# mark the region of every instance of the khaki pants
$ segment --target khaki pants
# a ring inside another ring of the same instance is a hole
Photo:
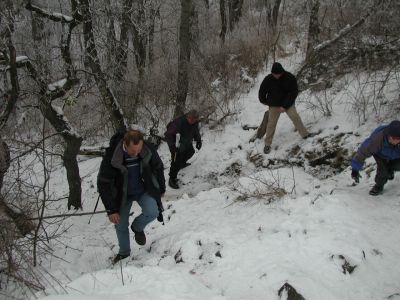
[[[265,135],[267,126],[268,120],[269,111],[267,110],[264,114],[264,116],[262,122],[259,127],[256,134],[256,138],[259,139],[260,139]]]
[[[257,135],[262,133],[266,132],[265,143],[266,145],[271,146],[278,120],[280,116],[281,112],[279,111],[279,107],[269,107],[269,111],[267,117],[267,122],[263,122],[259,127],[263,126],[265,128],[259,128]],[[299,133],[303,138],[308,135],[308,131],[303,124],[301,119],[297,112],[297,110],[293,104],[291,107],[286,110],[286,113],[293,123],[295,127]],[[264,117],[265,119],[265,114]]]

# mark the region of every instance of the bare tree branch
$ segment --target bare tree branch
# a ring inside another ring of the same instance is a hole
[[[34,12],[45,18],[49,19],[56,22],[69,23],[76,23],[76,22],[75,18],[59,13],[52,13],[47,11],[43,9],[38,6],[32,4],[30,0],[25,6],[26,9]]]

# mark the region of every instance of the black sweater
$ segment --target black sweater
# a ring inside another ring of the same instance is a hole
[[[274,78],[272,74],[267,75],[261,84],[259,91],[259,101],[264,104],[269,106],[276,107],[283,107],[287,109],[293,105],[298,94],[298,90],[297,83],[296,79],[294,75],[290,73],[285,71],[279,79]]]

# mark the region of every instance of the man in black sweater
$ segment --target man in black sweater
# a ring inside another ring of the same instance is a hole
[[[263,104],[269,106],[268,122],[263,126],[266,126],[266,132],[264,152],[267,155],[270,151],[272,142],[279,117],[281,113],[285,112],[291,120],[301,136],[306,139],[309,135],[309,134],[295,108],[295,100],[298,94],[297,82],[294,75],[284,70],[281,64],[276,62],[272,65],[271,74],[267,75],[261,84],[259,91],[259,101]]]
[[[169,179],[168,183],[171,188],[178,189],[179,187],[177,180],[177,175],[180,169],[181,169],[191,164],[186,162],[194,155],[195,151],[192,144],[194,139],[196,142],[196,147],[199,151],[202,145],[202,143],[198,125],[199,119],[199,114],[196,110],[192,110],[182,116],[177,118],[168,124],[165,136],[167,142],[171,153],[172,160],[169,175]],[[177,136],[179,133],[179,146],[176,145]]]

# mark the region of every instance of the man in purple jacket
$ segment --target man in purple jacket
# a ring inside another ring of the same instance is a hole
[[[195,151],[192,144],[194,139],[196,142],[196,147],[199,151],[202,145],[202,143],[198,125],[199,119],[199,113],[195,110],[190,110],[189,112],[182,116],[175,119],[167,125],[167,130],[165,133],[165,137],[171,153],[172,160],[169,175],[169,186],[174,189],[179,189],[177,178],[178,171],[191,164],[186,162],[194,155]],[[178,133],[179,135],[179,146],[176,145]]]
[[[368,194],[375,196],[381,194],[384,186],[388,180],[394,180],[394,171],[400,171],[400,121],[394,120],[388,125],[384,125],[376,128],[368,138],[362,143],[357,152],[352,159],[351,164],[352,170],[351,177],[358,183],[360,178],[359,171],[362,169],[364,162],[368,157],[373,156],[377,164],[377,169],[375,179],[375,184]]]

